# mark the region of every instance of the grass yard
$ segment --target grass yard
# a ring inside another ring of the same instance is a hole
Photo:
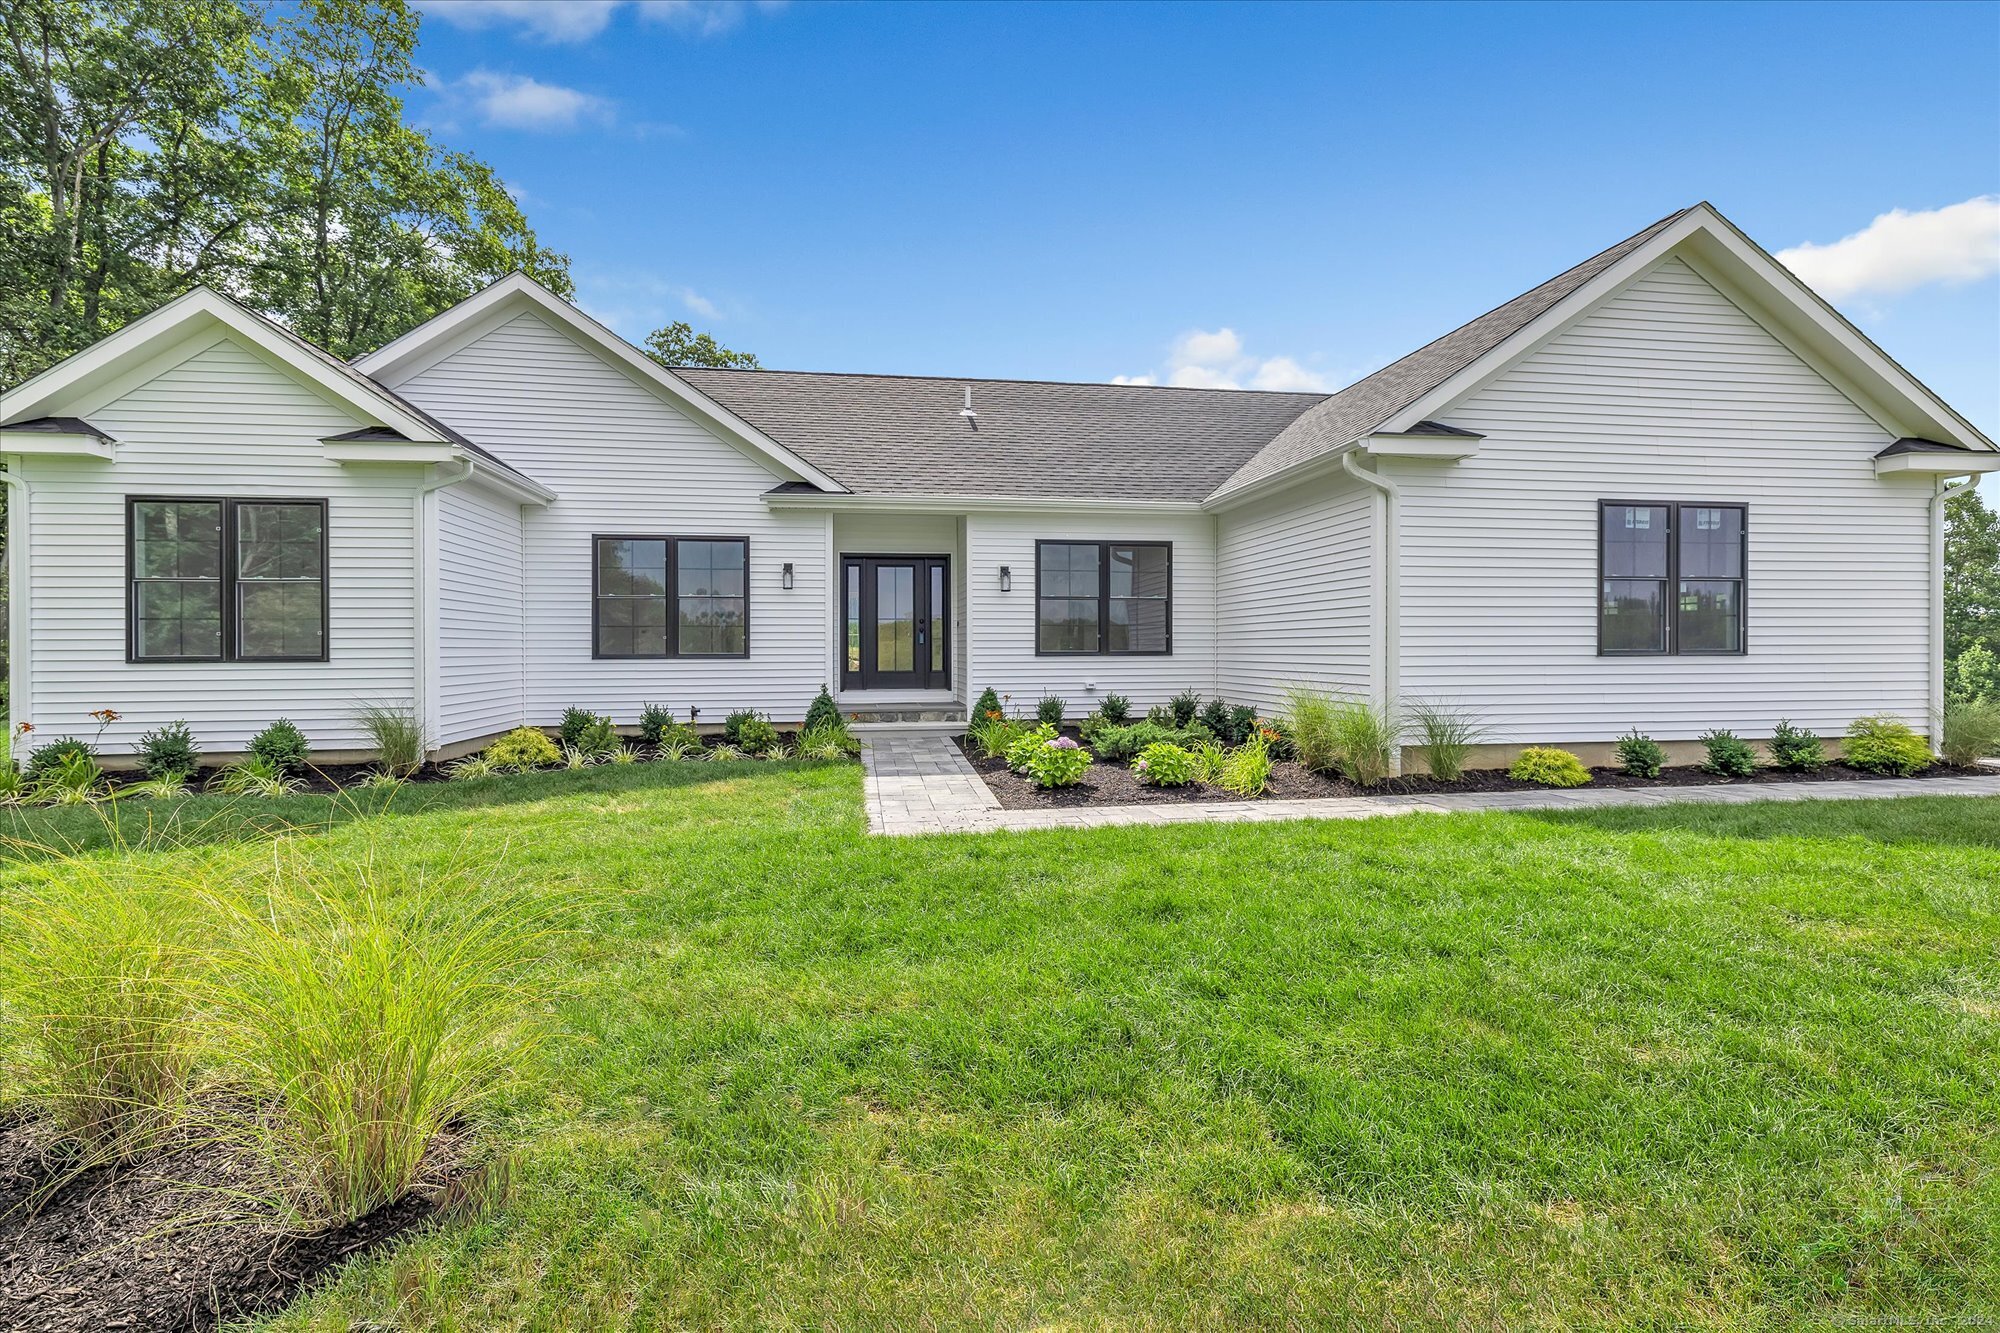
[[[317,837],[381,857],[447,858],[469,844],[577,901],[577,927],[558,947],[564,998],[500,1129],[517,1140],[509,1198],[485,1220],[433,1232],[358,1265],[270,1326],[285,1329],[1125,1326],[1759,1327],[2000,1318],[2000,799],[1951,798],[1054,832],[920,840],[864,838],[855,767],[639,765],[405,790],[366,818],[322,800],[183,802],[179,834],[213,841],[261,838],[283,821],[335,817]],[[15,836],[103,842],[94,811],[12,812]],[[122,805],[128,838],[162,806]]]

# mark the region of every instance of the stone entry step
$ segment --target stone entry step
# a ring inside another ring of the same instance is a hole
[[[851,722],[866,725],[892,723],[952,723],[963,725],[965,718],[965,706],[955,703],[938,705],[897,707],[851,708],[842,710]]]

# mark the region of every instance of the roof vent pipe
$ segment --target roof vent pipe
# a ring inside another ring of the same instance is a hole
[[[977,429],[977,413],[972,406],[972,390],[968,385],[964,391],[964,405],[959,414],[970,425]]]

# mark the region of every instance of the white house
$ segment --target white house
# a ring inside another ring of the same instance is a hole
[[[1374,698],[1451,700],[1482,716],[1496,748],[1543,741],[1594,754],[1629,727],[1683,742],[1714,726],[1766,737],[1780,716],[1835,735],[1856,715],[1886,711],[1924,727],[1940,703],[1941,501],[1952,479],[2000,469],[1995,446],[1705,203],[1677,213],[1335,395],[660,367],[579,310],[515,275],[350,366],[206,289],[188,293],[0,399],[9,527],[12,714],[48,736],[91,732],[90,711],[118,710],[103,747],[115,756],[152,725],[185,717],[208,752],[226,755],[280,715],[298,722],[328,758],[359,751],[358,703],[413,702],[435,750],[457,754],[520,722],[548,725],[574,704],[629,722],[650,701],[711,723],[745,706],[794,722],[824,682],[864,718],[959,717],[986,685],[1024,705],[1051,691],[1080,711],[1114,691],[1143,708],[1188,688],[1270,708],[1297,682]]]

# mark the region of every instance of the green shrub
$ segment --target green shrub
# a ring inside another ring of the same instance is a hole
[[[262,760],[282,776],[293,776],[306,768],[310,751],[310,744],[298,727],[287,719],[282,718],[268,726],[250,741],[246,751],[255,759]]]
[[[184,781],[199,771],[200,754],[187,721],[178,720],[145,732],[138,738],[137,751],[140,767],[150,778],[176,777]]]
[[[1155,743],[1148,746],[1132,764],[1132,771],[1142,783],[1162,787],[1176,787],[1185,786],[1196,781],[1200,771],[1200,765],[1195,755],[1180,746],[1164,743]]]
[[[1509,769],[1509,776],[1513,779],[1551,787],[1566,788],[1583,786],[1592,781],[1589,772],[1578,757],[1560,749],[1544,747],[1526,748]]]
[[[521,726],[501,735],[488,746],[484,756],[500,770],[523,771],[553,766],[561,762],[561,754],[555,743],[540,728]]]
[[[1091,743],[1092,750],[1100,758],[1108,762],[1126,763],[1132,760],[1149,745],[1163,743],[1189,748],[1205,739],[1214,740],[1212,733],[1199,724],[1185,729],[1162,725],[1150,721],[1123,727],[1107,727],[1100,730]]]
[[[1617,741],[1616,752],[1620,768],[1629,776],[1645,779],[1658,778],[1665,764],[1665,752],[1653,739],[1640,733],[1635,728]]]
[[[1154,706],[1148,709],[1145,719],[1146,723],[1166,729],[1178,729],[1174,719],[1174,713],[1171,707],[1163,704]]]
[[[1179,728],[1186,729],[1196,721],[1203,702],[1199,692],[1194,690],[1186,690],[1172,697],[1168,705],[1173,725]]]
[[[989,685],[979,696],[971,712],[970,721],[975,722],[984,719],[1005,716],[998,693]]]
[[[579,729],[575,738],[567,744],[593,761],[609,760],[624,747],[610,718],[605,716],[593,716],[590,722]]]
[[[1227,741],[1230,727],[1230,707],[1220,696],[1209,699],[1201,708],[1198,715],[1201,722],[1220,738]]]
[[[1778,723],[1769,746],[1774,765],[1781,770],[1810,773],[1822,769],[1827,761],[1822,740],[1812,731],[1794,727],[1786,718]]]
[[[1909,776],[1930,766],[1932,758],[1928,744],[1905,723],[1890,717],[1877,715],[1858,718],[1850,725],[1843,749],[1846,762],[1857,769],[1897,776]]]
[[[1050,694],[1042,697],[1037,703],[1036,715],[1039,722],[1051,726],[1060,727],[1064,719],[1066,703],[1061,696]]]
[[[1463,709],[1438,702],[1418,701],[1409,705],[1406,710],[1417,745],[1432,776],[1444,781],[1457,781],[1463,774],[1465,760],[1484,733],[1484,728],[1477,719]]]
[[[739,724],[733,744],[748,754],[761,755],[779,746],[779,733],[771,722],[759,715],[753,715]]]
[[[26,779],[31,785],[50,776],[68,764],[73,756],[80,756],[95,764],[96,754],[94,747],[79,738],[62,738],[31,749],[26,768]]]
[[[1703,771],[1720,776],[1740,778],[1752,776],[1757,766],[1757,757],[1753,747],[1726,729],[1718,729],[1703,734],[1699,739],[1706,749],[1706,758],[1699,766]]]
[[[1041,723],[1020,733],[1009,745],[1005,753],[1005,759],[1009,768],[1016,772],[1025,772],[1028,760],[1034,750],[1056,738],[1059,733],[1052,725]]]
[[[1938,748],[1946,762],[1961,767],[1972,766],[1987,757],[2000,753],[2000,700],[1988,701],[1948,701],[1940,719]]]
[[[844,727],[843,719],[828,688],[824,684],[821,690],[812,702],[805,715],[801,729],[802,733],[829,727]]]
[[[1099,708],[1087,714],[1078,726],[1079,735],[1086,746],[1092,746],[1096,737],[1106,730],[1118,725],[1109,720]]]
[[[1129,698],[1120,694],[1112,693],[1104,696],[1097,711],[1109,725],[1126,725],[1131,717]]]
[[[1035,741],[1026,748],[1021,770],[1039,787],[1052,788],[1076,785],[1094,762],[1090,751],[1068,737],[1058,735]]]
[[[744,748],[740,739],[743,727],[748,723],[762,719],[762,715],[754,710],[743,709],[731,712],[726,716],[723,728],[723,738],[725,742],[740,749]]]
[[[657,748],[663,744],[671,734],[675,734],[684,725],[677,721],[671,709],[665,706],[647,703],[642,708],[638,721],[637,731],[640,742],[647,747]]]
[[[1191,755],[1196,780],[1205,783],[1215,783],[1219,781],[1229,757],[1229,751],[1214,739],[1200,740],[1187,751]]]
[[[1267,748],[1260,738],[1228,752],[1215,782],[1225,790],[1248,799],[1260,795],[1267,789],[1272,768],[1272,762]]]
[[[1230,745],[1239,745],[1247,742],[1258,730],[1259,719],[1256,710],[1248,705],[1234,705],[1229,712],[1227,729],[1218,733],[1218,738]]]
[[[1975,643],[1964,649],[1946,665],[1947,700],[1965,703],[2000,703],[2000,659],[1983,644]]]
[[[204,1026],[240,1116],[222,1126],[265,1171],[265,1181],[308,1227],[348,1222],[409,1193],[436,1158],[444,1135],[478,1125],[485,1108],[506,1093],[539,1036],[529,1017],[544,1001],[532,978],[550,933],[541,901],[497,879],[493,866],[406,867],[396,859],[281,846],[276,862],[258,891],[213,907],[220,938],[218,963],[197,993]]]
[[[556,738],[561,745],[574,747],[585,730],[597,720],[598,715],[583,707],[571,706],[564,709],[559,724]]]
[[[356,719],[370,735],[382,770],[393,776],[406,777],[416,772],[422,766],[425,749],[421,725],[413,708],[406,705],[366,704],[357,709]]]
[[[187,983],[201,962],[194,942],[206,939],[206,925],[191,909],[195,886],[180,883],[169,868],[79,855],[21,868],[0,903],[0,987],[14,1032],[19,1089],[88,1160],[135,1155],[152,1147],[182,1116],[197,1046]]]

